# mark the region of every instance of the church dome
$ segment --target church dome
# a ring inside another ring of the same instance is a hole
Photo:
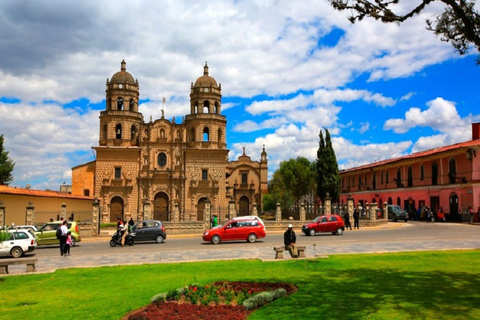
[[[215,79],[212,77],[208,75],[208,66],[206,61],[204,68],[204,75],[198,78],[195,82],[194,87],[208,87],[212,86],[214,87],[218,87],[218,85]]]
[[[135,81],[133,77],[130,73],[126,71],[126,62],[122,59],[121,66],[121,71],[118,72],[113,75],[110,82],[114,83],[118,83],[135,85]]]

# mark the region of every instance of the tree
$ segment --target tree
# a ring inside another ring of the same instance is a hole
[[[8,185],[13,179],[13,177],[11,173],[13,171],[14,167],[14,162],[10,159],[8,157],[8,152],[4,150],[3,144],[4,140],[4,134],[0,135],[0,185]]]
[[[311,170],[311,165],[309,160],[303,157],[298,157],[295,159],[290,159],[290,160],[281,162],[278,171],[281,178],[283,182],[284,187],[290,192],[294,201],[296,207],[298,208],[299,201],[301,197],[307,194],[311,190],[314,183],[313,174]]]
[[[269,185],[268,189],[272,199],[267,198],[266,201],[264,195],[264,210],[266,211],[269,209],[276,210],[276,204],[279,203],[281,208],[282,212],[287,212],[292,207],[293,203],[293,198],[291,193],[289,189],[285,185],[282,177],[279,170],[274,172],[273,177]],[[273,202],[274,209],[271,208],[272,204],[269,204],[270,201],[274,201]]]
[[[468,52],[469,47],[472,43],[480,53],[480,14],[475,9],[475,0],[419,0],[414,8],[411,8],[409,12],[403,14],[393,13],[392,8],[401,0],[376,0],[372,1],[364,0],[330,0],[332,6],[337,10],[342,11],[347,9],[352,10],[352,14],[348,19],[353,23],[360,21],[365,17],[370,17],[385,23],[401,23],[421,12],[428,5],[434,2],[441,2],[445,5],[445,9],[433,19],[426,20],[427,30],[432,31],[438,36],[441,35],[441,41],[450,42],[457,52],[462,55]],[[477,63],[480,63],[480,59],[477,58]]]
[[[333,202],[338,202],[340,190],[339,184],[340,178],[338,170],[338,165],[335,153],[332,146],[331,139],[328,129],[325,129],[326,137],[324,141],[322,130],[320,130],[319,137],[319,147],[317,153],[317,159],[316,163],[317,173],[317,194],[323,202],[326,197],[326,193],[328,192],[330,197]]]

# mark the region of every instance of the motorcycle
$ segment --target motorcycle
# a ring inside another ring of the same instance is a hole
[[[111,240],[110,241],[110,246],[113,247],[117,246],[117,245],[121,246],[121,242],[123,233],[120,231],[116,231],[112,236]],[[134,245],[135,238],[135,234],[130,233],[126,236],[125,240],[125,244],[129,244],[127,245],[132,246]]]

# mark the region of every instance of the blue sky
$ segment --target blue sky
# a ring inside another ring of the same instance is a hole
[[[179,119],[189,112],[190,84],[203,74],[203,64],[208,61],[210,74],[222,85],[222,112],[227,118],[227,139],[230,159],[236,159],[245,147],[248,155],[258,161],[264,144],[268,155],[270,176],[282,160],[303,156],[313,161],[317,154],[319,129],[328,128],[340,167],[347,168],[471,139],[471,123],[480,121],[478,109],[480,69],[475,63],[475,50],[461,58],[450,46],[425,29],[425,20],[443,9],[440,3],[431,5],[420,15],[401,25],[387,25],[368,19],[353,25],[348,22],[346,13],[333,11],[328,1],[91,1],[41,1],[5,1],[0,3],[0,131],[5,137],[5,147],[16,164],[12,186],[57,190],[62,182],[70,184],[71,168],[94,159],[92,147],[98,145],[99,112],[105,108],[105,81],[120,69],[120,62],[125,59],[128,71],[140,82],[141,110],[146,121],[161,117],[162,97],[167,97],[166,117]],[[416,2],[407,0],[398,9],[405,11]]]

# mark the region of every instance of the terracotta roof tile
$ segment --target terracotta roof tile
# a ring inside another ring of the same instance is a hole
[[[45,190],[39,190],[27,189],[5,186],[7,185],[0,185],[0,194],[22,195],[26,195],[40,197],[51,197],[71,199],[77,199],[94,200],[94,197],[75,195],[55,191]]]

